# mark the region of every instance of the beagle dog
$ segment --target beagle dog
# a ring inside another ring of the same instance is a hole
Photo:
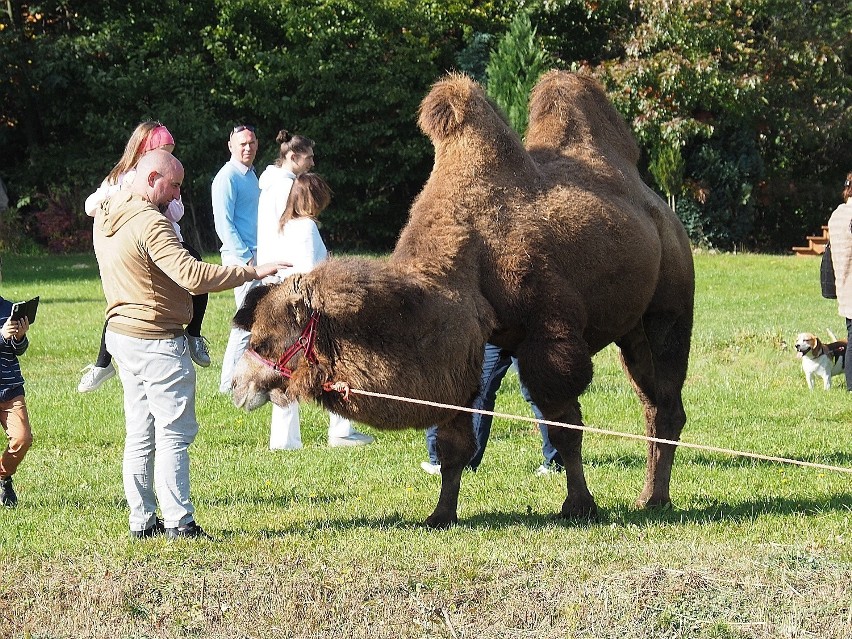
[[[834,341],[828,344],[823,344],[819,338],[810,333],[799,333],[795,345],[798,357],[802,359],[802,366],[809,389],[814,390],[814,375],[822,377],[824,389],[831,389],[831,376],[844,374],[845,356],[847,344],[846,340]]]

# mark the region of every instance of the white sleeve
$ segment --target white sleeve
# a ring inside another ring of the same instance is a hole
[[[282,258],[292,263],[293,267],[290,272],[301,273],[309,272],[318,264],[326,259],[327,251],[315,222],[309,218],[303,218],[289,222],[284,231],[292,230],[287,247],[287,251]]]
[[[104,200],[118,191],[120,187],[119,184],[109,184],[105,179],[98,189],[92,194],[86,198],[84,206],[87,215],[94,217],[100,205]]]

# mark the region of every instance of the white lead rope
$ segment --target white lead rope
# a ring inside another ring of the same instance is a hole
[[[375,392],[349,388],[348,392],[361,395],[436,407],[446,409],[475,413],[508,419],[518,420],[572,429],[581,431],[630,439],[671,445],[699,450],[755,459],[852,474],[852,468],[836,466],[736,450],[681,441],[676,441],[642,435],[602,429],[583,425],[571,424],[483,410],[451,405]]]

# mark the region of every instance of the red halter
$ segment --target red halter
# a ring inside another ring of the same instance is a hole
[[[278,358],[277,362],[264,358],[251,348],[247,349],[246,353],[266,366],[271,368],[284,377],[288,379],[292,378],[293,370],[286,366],[299,351],[304,351],[304,357],[310,364],[317,364],[317,359],[314,351],[314,347],[317,331],[317,326],[320,314],[318,310],[314,310],[300,336],[295,343],[291,346]]]

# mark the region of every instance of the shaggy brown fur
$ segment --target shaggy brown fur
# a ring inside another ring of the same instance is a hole
[[[620,347],[623,364],[645,408],[646,433],[676,441],[686,420],[680,395],[687,369],[692,322],[694,275],[689,240],[674,213],[640,179],[636,165],[639,154],[631,133],[594,79],[557,71],[544,75],[532,93],[526,149],[475,81],[453,74],[437,83],[421,104],[419,124],[435,145],[434,171],[413,205],[409,219],[390,260],[330,260],[314,271],[252,294],[234,321],[252,332],[252,348],[273,360],[298,336],[312,307],[321,310],[317,367],[300,360],[291,384],[252,358],[245,358],[235,378],[234,401],[251,409],[271,398],[316,399],[335,412],[384,429],[439,423],[438,444],[442,467],[441,496],[427,524],[441,526],[455,522],[461,471],[474,452],[470,415],[357,396],[346,404],[334,393],[322,392],[322,382],[342,380],[357,388],[467,405],[476,394],[485,340],[515,352],[521,377],[547,420],[582,423],[578,397],[592,380],[592,355],[613,341]],[[566,465],[568,494],[561,511],[564,517],[593,516],[597,508],[583,476],[580,431],[551,427],[548,433]],[[674,447],[650,444],[641,505],[667,504]]]

